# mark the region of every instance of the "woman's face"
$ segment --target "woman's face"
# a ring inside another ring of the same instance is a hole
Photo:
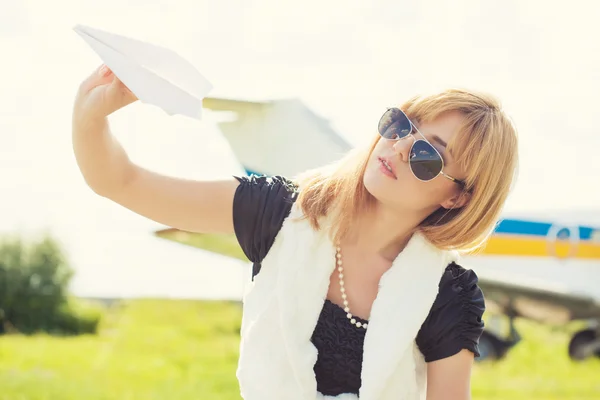
[[[406,210],[424,211],[428,210],[433,211],[441,206],[446,208],[459,207],[465,204],[456,204],[457,199],[462,202],[465,196],[459,197],[461,186],[441,175],[425,183],[416,178],[410,170],[409,161],[411,145],[417,140],[423,138],[416,131],[402,140],[391,140],[380,138],[369,158],[364,177],[364,186],[382,206]],[[459,112],[449,112],[439,116],[436,120],[418,125],[415,123],[420,131],[442,156],[444,160],[444,173],[459,180],[464,179],[464,171],[460,170],[446,149],[445,144],[449,143],[458,130],[463,118]],[[385,159],[392,169],[394,174],[389,174],[381,159]]]

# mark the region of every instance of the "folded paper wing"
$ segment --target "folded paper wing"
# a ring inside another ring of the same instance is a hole
[[[160,46],[77,24],[73,29],[84,39],[114,73],[137,97],[140,101],[160,107],[169,115],[178,114],[201,120],[202,112],[202,100],[213,88],[210,82],[195,69],[193,65],[171,50]]]

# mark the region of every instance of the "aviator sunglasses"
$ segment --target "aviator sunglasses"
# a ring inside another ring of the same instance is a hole
[[[444,166],[444,162],[441,155],[430,143],[409,119],[403,111],[397,108],[389,108],[383,115],[378,124],[378,132],[384,138],[390,140],[399,140],[407,138],[415,131],[421,136],[421,139],[415,139],[411,147],[409,163],[411,171],[416,178],[425,182],[430,181],[440,175],[464,187],[464,182],[448,175],[443,172]]]

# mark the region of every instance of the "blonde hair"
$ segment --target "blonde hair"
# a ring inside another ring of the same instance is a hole
[[[461,208],[448,210],[441,207],[422,222],[417,229],[437,248],[471,251],[481,246],[493,231],[511,188],[516,171],[518,158],[517,132],[510,118],[506,115],[497,99],[488,94],[458,89],[450,89],[436,94],[411,98],[400,107],[412,121],[422,123],[434,120],[443,113],[455,111],[463,114],[464,121],[458,132],[448,144],[447,149],[465,173],[463,193],[469,192],[471,199]],[[338,162],[301,174],[296,180],[301,188],[297,200],[314,229],[320,229],[323,217],[331,217],[331,224],[327,227],[333,240],[338,242],[348,234],[355,218],[374,204],[374,198],[364,187],[363,178],[369,157],[379,139],[378,134],[369,146],[353,150]]]

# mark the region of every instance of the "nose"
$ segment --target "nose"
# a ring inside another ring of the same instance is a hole
[[[400,159],[404,162],[408,162],[410,159],[410,151],[416,139],[411,133],[408,137],[398,140],[392,146],[395,152],[399,155]]]

